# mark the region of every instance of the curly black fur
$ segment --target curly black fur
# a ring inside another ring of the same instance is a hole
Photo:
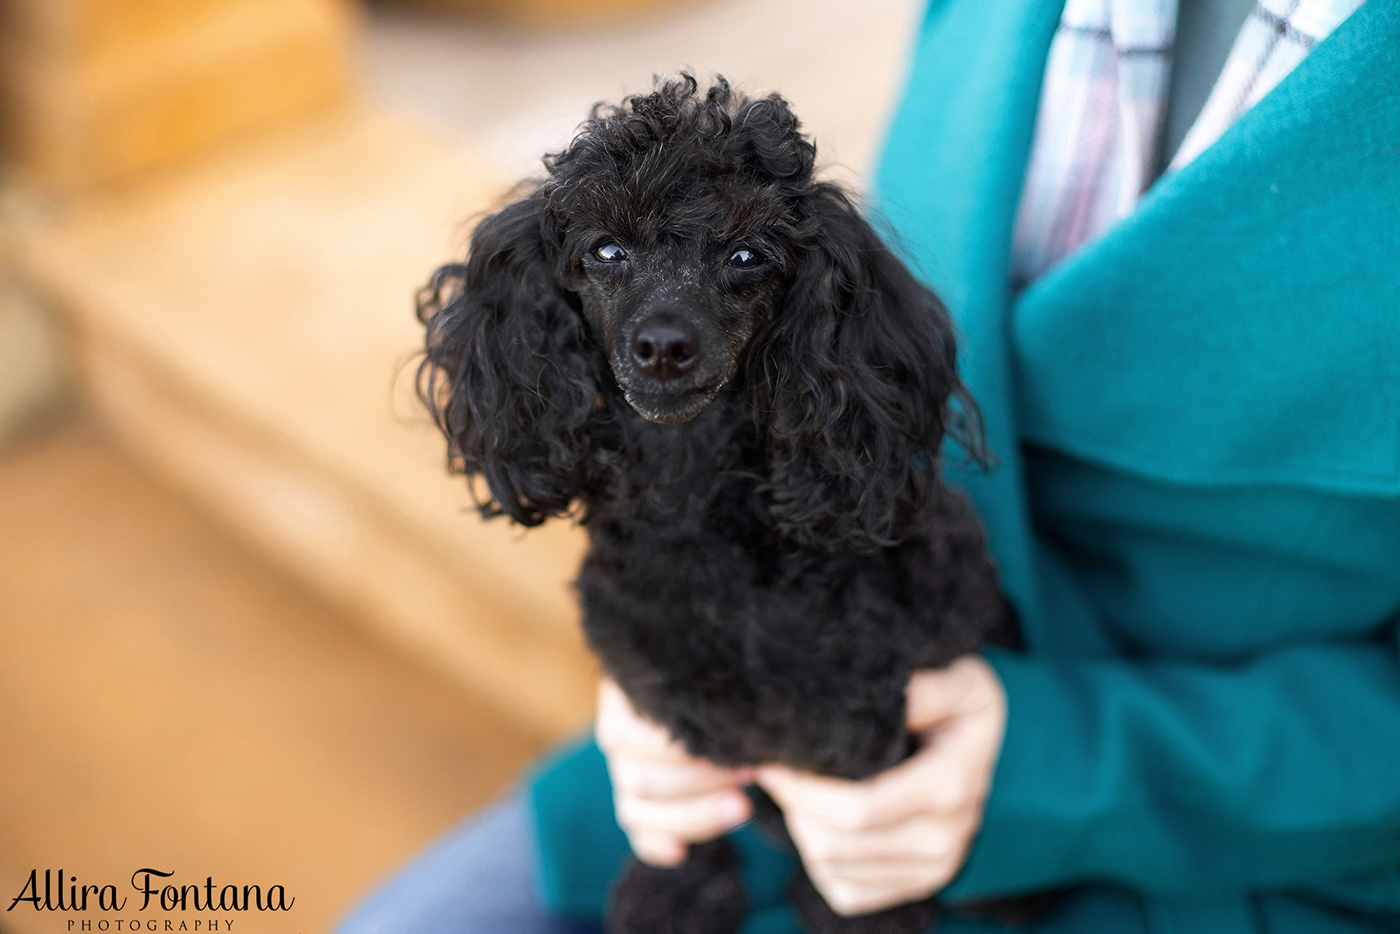
[[[702,94],[687,75],[614,107],[599,107],[567,150],[545,159],[549,177],[476,228],[466,263],[442,267],[419,297],[419,314],[428,331],[419,392],[447,437],[452,468],[487,481],[481,511],[531,525],[571,512],[587,527],[593,544],[578,580],[589,643],[638,708],[668,727],[695,754],[726,764],[780,763],[850,779],[873,775],[909,754],[903,694],[910,673],[992,643],[1014,643],[1014,623],[987,557],[981,527],[964,500],[941,484],[937,457],[948,434],[970,458],[983,458],[975,409],[956,375],[953,330],[943,305],[891,253],[838,187],[812,179],[815,150],[781,97],[745,98],[722,81]],[[612,914],[613,930],[730,931],[735,916],[697,910],[696,878],[734,874],[722,843],[674,873],[635,867],[619,888]],[[798,880],[793,888],[812,931],[914,931],[932,917],[932,905],[843,920]],[[673,355],[658,362],[653,335],[663,334]]]

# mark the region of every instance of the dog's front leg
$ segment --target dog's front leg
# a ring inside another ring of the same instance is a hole
[[[731,843],[722,839],[691,846],[686,861],[674,868],[655,867],[632,857],[612,892],[606,924],[608,934],[732,934],[738,930],[748,911],[749,898],[739,872],[739,859]]]

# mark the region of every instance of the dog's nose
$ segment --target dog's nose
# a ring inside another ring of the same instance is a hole
[[[634,360],[643,374],[658,380],[669,380],[681,377],[694,366],[699,356],[698,337],[692,325],[682,319],[669,317],[652,317],[642,323],[631,342]]]

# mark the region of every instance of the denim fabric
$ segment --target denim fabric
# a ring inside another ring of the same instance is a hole
[[[547,913],[538,893],[536,842],[528,805],[524,793],[518,793],[461,824],[366,898],[337,929],[337,934],[517,934],[602,934],[597,923],[573,921]]]

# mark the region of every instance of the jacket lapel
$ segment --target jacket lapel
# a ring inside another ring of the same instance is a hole
[[[949,304],[960,329],[963,373],[980,406],[999,467],[988,476],[949,461],[949,474],[969,490],[983,515],[1008,593],[1020,611],[1030,642],[1044,645],[1043,613],[1020,448],[1023,438],[1110,466],[1180,483],[1299,482],[1343,490],[1400,492],[1400,222],[1400,0],[1370,0],[1198,160],[1156,185],[1131,219],[1036,283],[1017,302],[1009,291],[1010,240],[1048,51],[1063,0],[933,0],[916,47],[906,98],[897,113],[878,175],[879,210],[893,225],[909,257]]]
[[[1305,59],[1296,70],[1191,164],[1160,181],[1130,218],[1028,288],[1013,315],[1012,342],[1021,437],[1096,463],[1165,481],[1196,485],[1289,484],[1347,493],[1400,495],[1400,101],[1400,0],[1370,0]]]

